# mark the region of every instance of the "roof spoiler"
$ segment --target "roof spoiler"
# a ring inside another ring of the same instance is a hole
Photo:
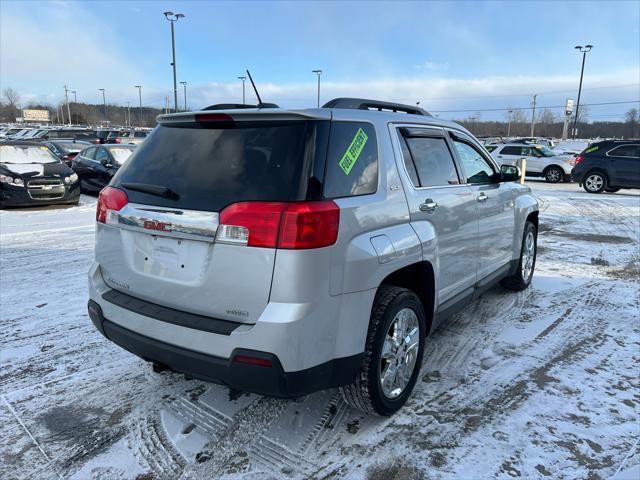
[[[267,108],[280,108],[278,104],[272,103],[261,103],[257,105],[244,104],[228,103],[221,104],[216,104],[205,107],[203,110],[221,110],[244,109]]]
[[[379,101],[375,100],[356,98],[350,98],[345,97],[333,99],[324,104],[322,108],[333,108],[348,109],[371,110],[399,112],[410,114],[426,116],[432,116],[431,114],[421,108],[414,106],[390,102]]]

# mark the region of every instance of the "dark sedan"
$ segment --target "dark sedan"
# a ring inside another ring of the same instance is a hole
[[[72,161],[79,152],[92,145],[89,142],[72,140],[57,140],[44,143],[51,151],[69,166],[71,166]]]
[[[118,170],[128,159],[135,150],[136,145],[128,145],[106,144],[89,147],[79,153],[72,162],[72,167],[79,177],[80,181],[81,191],[88,193],[97,193],[105,187]]]
[[[78,177],[70,168],[51,152],[47,146],[30,142],[0,142],[0,208],[60,204],[78,204],[80,192]]]

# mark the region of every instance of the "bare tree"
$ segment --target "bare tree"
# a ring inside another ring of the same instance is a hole
[[[625,121],[629,126],[629,136],[632,138],[636,138],[640,137],[640,115],[638,109],[632,108],[626,112],[625,117]]]
[[[20,98],[18,92],[10,87],[6,87],[3,92],[4,97],[7,99],[8,105],[8,113],[10,121],[15,121],[17,116],[18,109],[18,105]]]

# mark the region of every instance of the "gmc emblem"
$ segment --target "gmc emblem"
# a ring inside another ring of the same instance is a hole
[[[146,229],[165,232],[172,232],[172,226],[170,223],[162,222],[154,220],[145,220],[142,226]]]

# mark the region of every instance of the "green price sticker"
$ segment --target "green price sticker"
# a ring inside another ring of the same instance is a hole
[[[586,149],[584,153],[587,154],[592,152],[598,150],[598,146],[593,146],[595,147],[591,147],[587,149]]]
[[[366,144],[368,137],[363,130],[359,128],[349,146],[339,162],[340,168],[344,171],[345,175],[349,175],[349,174],[360,155]]]

